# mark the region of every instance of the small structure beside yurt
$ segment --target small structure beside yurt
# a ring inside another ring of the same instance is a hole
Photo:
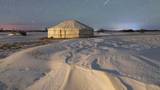
[[[23,31],[13,31],[8,34],[10,36],[27,36],[27,32]]]
[[[94,32],[93,28],[90,27],[84,24],[83,24],[76,20],[67,20],[55,26],[48,28],[48,38],[75,38],[92,37]]]

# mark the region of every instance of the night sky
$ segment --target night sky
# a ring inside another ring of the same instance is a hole
[[[4,24],[25,25],[32,25],[47,26],[54,25],[59,22],[68,19],[76,19],[97,29],[99,28],[112,29],[138,29],[142,28],[147,29],[160,29],[160,0],[0,0],[0,24]]]

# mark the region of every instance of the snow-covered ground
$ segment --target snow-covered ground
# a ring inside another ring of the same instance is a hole
[[[114,35],[108,34],[110,35],[105,35],[101,37],[93,38],[88,38],[69,40],[64,40],[60,42],[56,43],[51,43],[47,45],[30,48],[16,53],[4,59],[0,60],[0,90],[61,90],[160,90],[160,34],[144,34],[146,35],[140,34],[136,35],[132,34],[126,35],[128,34],[122,35],[124,34],[118,35],[119,34]]]
[[[5,43],[9,43],[9,44],[13,43],[26,42],[31,42],[38,41],[40,38],[47,37],[47,32],[29,32],[28,31],[27,36],[22,36],[18,35],[12,36],[8,35],[11,33],[5,32],[0,32],[0,44]]]
[[[44,43],[48,43],[48,41],[47,40],[43,40],[42,38],[46,38],[47,36],[47,32],[29,32],[28,31],[27,36],[15,35],[11,36],[9,32],[0,32],[0,59],[10,55],[15,52],[20,51],[22,49],[23,49],[36,46],[46,44]]]

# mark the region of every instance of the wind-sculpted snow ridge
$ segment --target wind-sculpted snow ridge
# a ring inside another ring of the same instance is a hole
[[[67,40],[60,42],[28,49],[16,53],[0,61],[0,89],[5,90],[65,90],[160,90],[160,62],[157,55],[151,55],[150,52],[148,54],[148,50],[152,51],[153,53],[160,52],[159,46],[153,45],[148,45],[141,43],[136,43],[136,41],[127,41],[124,37],[116,38],[110,38],[103,37],[99,38],[86,39],[72,40]]]

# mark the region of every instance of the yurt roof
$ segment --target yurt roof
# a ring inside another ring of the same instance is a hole
[[[72,28],[81,29],[85,29],[89,30],[94,29],[76,20],[67,20],[65,21],[64,21],[55,26],[49,28]]]

